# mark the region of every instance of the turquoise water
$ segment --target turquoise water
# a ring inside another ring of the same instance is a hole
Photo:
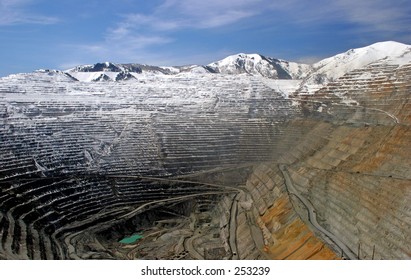
[[[129,237],[126,237],[119,241],[120,243],[127,244],[131,244],[143,238],[143,236],[139,234],[135,234],[137,235],[133,235]]]

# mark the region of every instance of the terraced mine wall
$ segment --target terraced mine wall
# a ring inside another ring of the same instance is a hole
[[[313,95],[298,94],[285,98],[254,77],[242,76],[240,80],[234,76],[207,75],[190,78],[175,76],[142,80],[138,83],[80,83],[61,73],[39,73],[11,76],[0,80],[0,167],[0,259],[86,259],[90,258],[203,259],[411,259],[410,157],[410,112],[411,66],[391,67],[377,64],[348,74]],[[120,244],[119,239],[138,233],[144,237],[135,244]]]

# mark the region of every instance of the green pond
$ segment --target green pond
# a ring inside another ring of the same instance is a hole
[[[143,236],[139,234],[136,234],[129,237],[126,237],[119,241],[120,243],[127,244],[131,244],[143,238]]]

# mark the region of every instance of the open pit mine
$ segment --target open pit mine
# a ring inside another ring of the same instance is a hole
[[[205,66],[159,67],[135,64],[101,63],[76,67],[67,71],[43,70],[0,78],[0,259],[254,259],[411,259],[411,46],[393,42],[383,42],[337,55],[312,65],[298,64],[256,55],[239,54]]]

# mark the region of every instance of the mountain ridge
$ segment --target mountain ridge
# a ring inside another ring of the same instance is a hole
[[[241,53],[229,56],[219,61],[208,64],[207,66],[213,69],[215,72],[225,74],[240,74],[245,73],[255,75],[259,75],[263,77],[278,79],[297,79],[306,71],[311,67],[307,64],[302,64],[269,57],[258,54],[248,54]]]
[[[131,73],[131,75],[122,74],[129,79],[133,77],[137,78],[139,74],[155,74],[172,75],[184,73],[200,73],[204,74],[208,73],[229,74],[246,74],[273,79],[301,79],[310,84],[324,84],[334,80],[353,70],[360,68],[372,63],[403,64],[411,61],[411,46],[397,42],[391,41],[378,42],[368,46],[348,50],[348,51],[331,56],[311,65],[274,58],[255,53],[251,54],[240,53],[228,56],[220,60],[204,65],[194,65],[165,67],[134,63],[120,64],[108,62],[80,66],[64,71],[79,79],[84,81],[101,80],[104,74],[112,80],[124,80],[123,78],[111,77],[106,72],[118,72]],[[99,76],[86,79],[77,74],[79,72],[101,72]]]
[[[240,53],[228,56],[220,60],[204,65],[166,66],[158,66],[135,63],[124,63],[100,62],[93,64],[80,65],[66,70],[36,70],[51,73],[61,72],[75,80],[83,82],[112,81],[128,81],[137,80],[143,75],[153,76],[160,75],[199,74],[248,75],[277,80],[301,80],[301,87],[306,87],[308,92],[315,90],[319,87],[336,80],[349,72],[374,63],[385,63],[389,65],[400,65],[411,62],[411,46],[394,41],[376,42],[371,45],[346,51],[324,59],[312,64],[299,63],[270,57],[255,53],[251,54]]]
[[[401,65],[411,61],[411,45],[407,45],[392,41],[386,41],[384,42],[379,42],[365,47],[352,49],[328,58],[326,58],[312,65],[312,73],[308,73],[305,78],[316,75],[326,75],[328,82],[336,79],[353,70],[361,68],[373,63],[382,62],[389,64],[396,64]]]

